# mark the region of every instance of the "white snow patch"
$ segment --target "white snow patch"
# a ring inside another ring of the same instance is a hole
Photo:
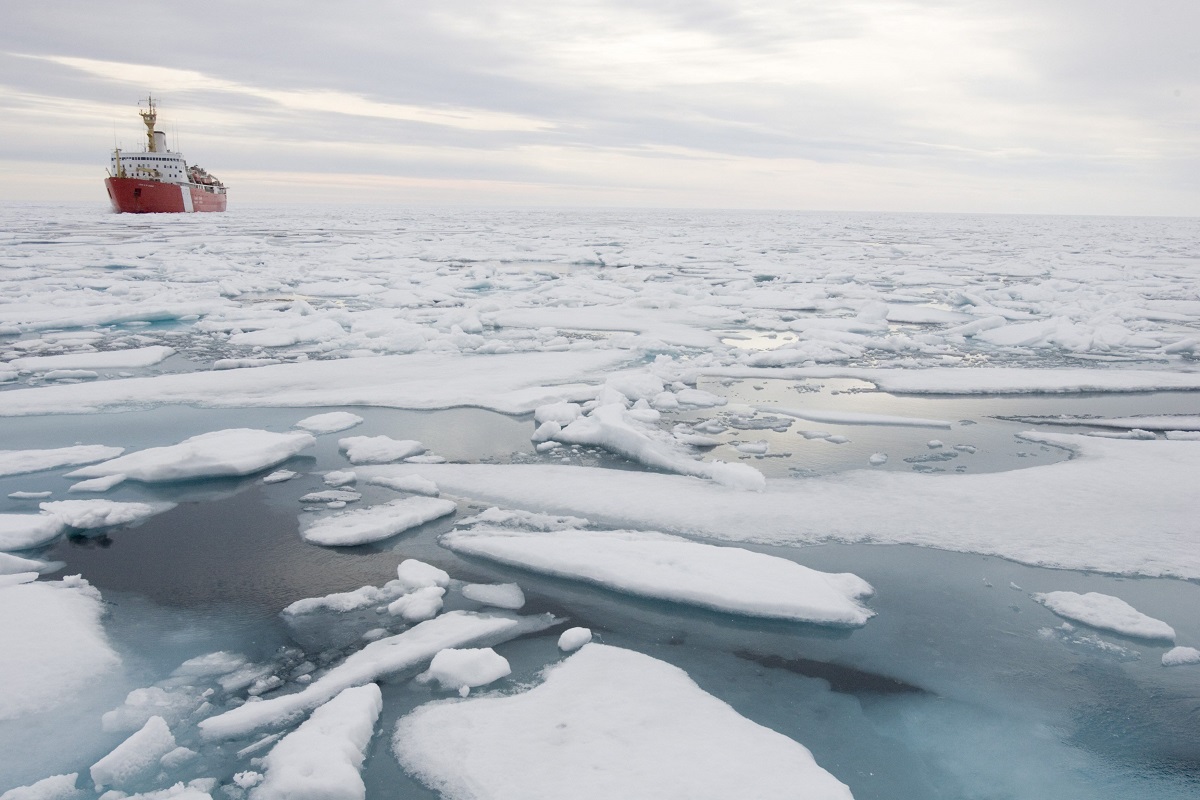
[[[560,636],[557,643],[558,648],[564,652],[572,652],[578,649],[592,640],[592,632],[589,628],[583,627],[573,627],[564,631]]]
[[[306,541],[325,546],[350,546],[370,543],[391,537],[435,519],[453,513],[457,507],[453,501],[424,497],[410,497],[366,508],[342,512],[312,520],[304,520],[301,534]]]
[[[404,768],[449,797],[543,800],[610,798],[725,798],[851,800],[850,790],[819,766],[805,747],[736,713],[731,707],[700,689],[682,670],[639,653],[591,643],[561,663],[546,670],[543,684],[518,695],[435,702],[420,707],[398,722],[392,742],[393,752]],[[523,763],[537,768],[513,769]]]
[[[1034,599],[1062,617],[1086,624],[1092,627],[1134,637],[1175,641],[1175,631],[1166,623],[1142,614],[1120,598],[1094,592],[1081,594],[1067,591],[1033,594]]]
[[[853,626],[863,625],[874,614],[856,601],[873,593],[869,584],[851,573],[830,574],[813,570],[785,559],[734,547],[716,547],[661,533],[636,531],[558,531],[550,535],[475,528],[468,531],[454,531],[442,537],[441,543],[450,549],[563,578],[578,579],[617,591],[694,605],[724,612],[825,624]]]

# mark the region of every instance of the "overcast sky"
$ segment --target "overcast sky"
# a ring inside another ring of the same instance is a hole
[[[105,199],[101,180],[114,141],[138,149],[144,140],[136,101],[153,91],[171,145],[231,185],[231,203],[302,201],[544,206],[629,206],[1200,215],[1200,3],[1195,0],[690,0],[478,0],[330,2],[17,0],[5,4],[0,34],[0,201]]]

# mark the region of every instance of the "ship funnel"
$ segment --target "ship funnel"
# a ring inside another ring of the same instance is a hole
[[[154,147],[150,149],[153,152],[168,152],[166,136],[164,132],[155,130],[153,133]]]

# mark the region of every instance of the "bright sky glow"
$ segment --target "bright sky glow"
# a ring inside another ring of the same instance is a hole
[[[136,101],[152,91],[160,102],[160,125],[185,154],[236,187],[230,202],[385,202],[475,205],[586,205],[1200,215],[1200,54],[1187,32],[1200,25],[1200,7],[1182,0],[1152,0],[1136,9],[1118,0],[949,4],[935,0],[849,0],[843,3],[698,1],[530,0],[501,4],[464,0],[428,5],[367,2],[336,10],[301,0],[266,28],[237,4],[220,0],[192,10],[133,1],[118,16],[81,0],[56,0],[12,9],[0,37],[0,201],[105,199],[98,179],[114,142],[140,146]],[[132,32],[130,20],[154,18],[155,35]]]

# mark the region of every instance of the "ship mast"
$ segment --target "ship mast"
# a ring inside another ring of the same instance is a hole
[[[148,146],[148,152],[157,152],[155,136],[156,111],[152,96],[148,96],[148,110],[139,112],[147,128]]]

